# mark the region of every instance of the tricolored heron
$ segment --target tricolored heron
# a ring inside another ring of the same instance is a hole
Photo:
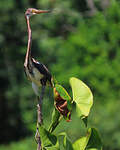
[[[37,61],[33,58],[32,59],[31,52],[32,35],[30,25],[30,22],[29,21],[31,16],[36,14],[47,13],[51,11],[47,10],[39,10],[32,8],[28,8],[26,12],[25,13],[25,17],[27,22],[28,32],[28,42],[27,51],[25,59],[24,66],[25,72],[28,78],[32,83],[32,86],[34,91],[37,96],[39,96],[38,88],[41,86],[42,86],[42,92],[40,97],[43,98],[44,90],[46,85],[48,84],[52,87],[53,86],[52,82],[52,78],[51,74],[44,64],[41,63]]]
[[[37,61],[33,58],[32,59],[31,53],[31,49],[32,35],[30,25],[30,17],[36,14],[47,13],[51,11],[47,10],[39,10],[32,8],[28,8],[25,13],[26,23],[27,21],[28,35],[28,43],[26,55],[25,59],[24,66],[25,73],[28,79],[32,82],[32,86],[35,93],[39,99],[38,102],[38,109],[41,109],[41,105],[45,89],[46,84],[47,85],[51,85],[49,86],[53,87],[52,79],[52,75],[51,74],[44,64],[41,63]],[[37,121],[41,124],[42,122],[42,117],[40,113]],[[39,97],[39,93],[38,90],[40,86],[42,87],[42,91],[40,95]],[[40,112],[41,114],[41,110],[38,110],[39,112],[39,114]]]

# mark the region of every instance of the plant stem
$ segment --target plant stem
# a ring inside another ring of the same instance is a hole
[[[40,136],[39,129],[39,125],[40,127],[43,123],[42,112],[42,102],[44,94],[45,88],[45,86],[42,86],[41,96],[39,97],[38,98],[37,111],[37,128],[35,138],[37,142],[37,150],[41,150],[42,149]]]
[[[37,127],[35,137],[37,144],[37,150],[41,150],[42,149],[41,144],[41,142],[39,130],[39,126],[41,126],[43,122],[42,117],[42,110],[41,112],[42,108],[41,110],[42,107],[41,106],[43,105],[37,104],[37,118],[38,116],[37,121]]]
[[[41,126],[43,124],[42,111],[42,104],[37,104],[37,116],[38,114],[37,118],[38,116],[37,123],[38,121],[37,125],[38,123],[38,129],[40,124]]]

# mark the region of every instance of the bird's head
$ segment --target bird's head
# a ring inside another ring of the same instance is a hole
[[[31,16],[36,14],[47,13],[52,12],[49,10],[40,10],[33,8],[28,8],[25,13],[26,18],[32,17]]]

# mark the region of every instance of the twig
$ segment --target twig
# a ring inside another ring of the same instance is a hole
[[[38,98],[37,111],[37,128],[35,136],[35,138],[37,142],[37,150],[41,150],[42,149],[40,136],[39,129],[39,124],[41,126],[43,124],[42,111],[42,102],[44,94],[45,88],[45,86],[42,86],[41,96],[39,97]]]
[[[37,144],[37,150],[41,150],[42,149],[41,145],[41,141],[39,131],[38,127],[36,133],[35,137]]]
[[[37,118],[38,116],[37,121],[37,128],[36,132],[35,137],[37,144],[37,150],[41,150],[42,149],[41,144],[41,142],[39,130],[39,125],[42,125],[43,121],[42,116],[42,103],[40,104],[41,103],[37,104]],[[40,100],[39,99],[39,101],[40,101]]]
[[[41,126],[43,122],[42,113],[42,104],[37,104],[37,110],[38,120],[37,118],[38,125],[38,129],[40,124]]]

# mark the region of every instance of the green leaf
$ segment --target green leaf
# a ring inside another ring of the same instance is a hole
[[[56,128],[60,121],[60,115],[59,111],[55,110],[57,109],[55,107],[52,114],[52,120],[51,124],[49,128],[49,132],[52,133],[55,129]]]
[[[64,100],[71,101],[71,98],[67,92],[61,85],[57,84],[55,84],[55,87],[57,91]]]
[[[75,142],[73,145],[74,150],[85,150],[85,148],[87,144],[87,137],[83,137],[81,138],[76,141]]]
[[[71,98],[67,92],[61,85],[57,84],[55,84],[55,89],[59,94],[62,99],[66,101],[67,101],[67,107],[70,112],[72,109]],[[54,90],[54,96],[56,100],[56,94]]]
[[[42,147],[46,148],[47,147],[51,147],[56,145],[57,141],[57,137],[54,135],[53,135],[49,132],[42,126],[40,126],[39,129],[40,135],[42,146]]]
[[[89,128],[87,132],[87,135],[86,136],[79,139],[73,143],[73,149],[76,150],[102,150],[102,143],[99,135],[96,129],[92,128]]]
[[[60,133],[58,137],[59,145],[60,150],[73,150],[72,144],[68,138],[65,132],[61,133]]]
[[[85,150],[102,150],[102,144],[101,139],[98,132],[95,128],[91,128],[87,131],[91,133],[91,135],[88,142],[87,147],[87,149]]]
[[[79,139],[73,143],[73,149],[76,150],[85,150],[86,147],[90,136],[90,132],[88,132],[86,136]]]
[[[93,101],[93,96],[91,91],[87,85],[80,80],[74,77],[70,78],[70,84],[72,88],[73,96],[73,100],[76,104],[76,111],[79,117],[83,117],[83,118],[89,115],[90,109],[92,107]]]

